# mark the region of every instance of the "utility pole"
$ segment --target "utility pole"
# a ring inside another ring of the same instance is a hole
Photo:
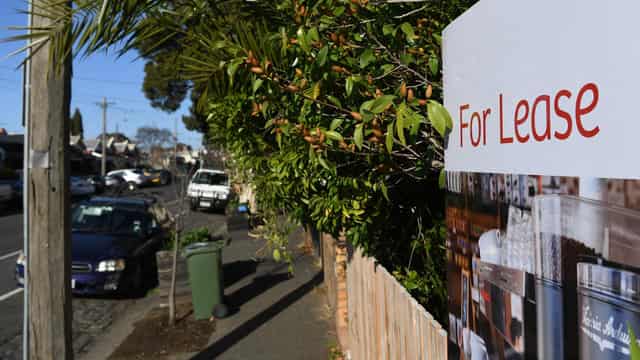
[[[71,89],[71,58],[67,57],[61,64],[61,53],[56,53],[50,42],[44,42],[32,53],[27,80],[30,85],[26,102],[28,106],[25,131],[29,145],[26,153],[28,173],[24,181],[24,189],[28,194],[28,230],[25,235],[28,239],[27,269],[28,279],[26,286],[28,314],[28,343],[23,345],[28,348],[29,359],[73,359],[71,327],[72,314],[69,171],[68,147],[69,143],[69,124]],[[50,13],[49,0],[30,0],[31,9],[37,9],[29,14],[31,28],[44,29],[57,25],[51,22],[58,15]],[[71,12],[71,0],[59,4],[67,7],[67,11]]]
[[[174,173],[178,174],[177,173],[178,169],[177,159],[178,139],[178,132],[177,119],[178,118],[174,119],[174,164],[175,168]]]
[[[103,97],[103,101],[95,104],[102,108],[103,114],[102,124],[101,147],[101,156],[102,154],[101,163],[101,175],[104,176],[106,175],[106,162],[107,158],[106,147],[106,140],[107,118],[107,110],[110,105],[116,104],[112,102],[107,102],[106,97]]]

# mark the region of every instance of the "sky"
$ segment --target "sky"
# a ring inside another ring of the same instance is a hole
[[[186,100],[178,111],[170,114],[152,108],[142,91],[142,84],[144,77],[144,60],[136,60],[137,52],[117,57],[114,51],[95,54],[88,57],[79,57],[74,60],[73,67],[71,113],[76,107],[82,112],[85,138],[94,138],[101,133],[102,110],[96,104],[106,97],[107,101],[115,103],[107,109],[107,131],[112,133],[116,129],[133,139],[137,128],[144,126],[155,126],[173,131],[176,118],[178,123],[178,137],[180,142],[186,143],[196,148],[202,143],[200,133],[187,131],[181,121],[182,114],[187,114],[190,101]],[[16,69],[25,54],[8,57],[10,53],[24,46],[25,42],[0,43],[0,127],[6,128],[9,133],[23,133],[22,118],[22,70]],[[27,26],[27,16],[17,11],[26,8],[27,0],[0,0],[0,40],[21,33],[7,28],[11,26]]]

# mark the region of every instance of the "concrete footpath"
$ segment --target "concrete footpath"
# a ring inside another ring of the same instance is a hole
[[[236,313],[225,319],[218,321],[216,330],[211,339],[209,348],[199,354],[194,354],[193,359],[264,359],[291,359],[324,360],[328,359],[329,347],[335,343],[331,315],[328,310],[323,284],[323,277],[319,259],[300,251],[303,235],[301,230],[292,235],[290,247],[295,254],[294,275],[290,278],[286,265],[267,259],[257,262],[252,261],[256,251],[264,245],[264,240],[258,240],[248,237],[246,230],[231,231],[232,240],[231,246],[224,253],[225,264],[238,264],[239,273],[225,273],[227,286],[225,293],[227,303]]]
[[[226,319],[216,320],[216,329],[203,352],[169,356],[165,359],[258,359],[325,360],[329,358],[329,348],[336,343],[332,316],[328,310],[321,268],[319,259],[302,251],[303,234],[301,230],[292,234],[290,244],[295,260],[293,277],[289,275],[285,264],[272,261],[268,250],[260,254],[255,253],[265,245],[265,240],[249,238],[245,222],[232,220],[228,226],[232,241],[223,251],[225,292],[225,303],[230,307],[231,313]],[[131,331],[134,322],[144,316],[144,310],[131,308],[131,315],[125,315],[122,322],[115,324],[102,342],[93,347],[92,355],[83,359],[104,358],[122,342]],[[146,304],[146,312],[159,303],[157,295],[155,303]]]

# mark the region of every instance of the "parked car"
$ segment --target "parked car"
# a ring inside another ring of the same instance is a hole
[[[116,174],[112,175],[108,175],[104,177],[105,185],[108,188],[112,188],[121,186],[125,184],[126,184],[126,180],[121,176]]]
[[[160,181],[160,185],[167,185],[171,183],[172,181],[172,176],[171,172],[165,169],[153,169],[152,172],[156,174],[159,177]]]
[[[73,206],[71,218],[72,265],[71,286],[74,294],[94,295],[117,292],[133,295],[142,294],[145,289],[145,279],[155,278],[155,274],[151,273],[156,252],[168,237],[167,232],[160,227],[153,213],[153,202],[146,199],[95,197]],[[24,268],[26,261],[24,255],[20,255],[17,260],[15,274],[18,285],[24,285]]]
[[[139,167],[138,170],[141,170],[145,176],[149,177],[151,184],[166,185],[171,183],[172,178],[172,174],[168,170],[164,169],[157,169],[149,167]]]
[[[144,176],[147,177],[148,181],[149,184],[153,184],[155,185],[160,184],[161,180],[159,174],[155,172],[155,170],[149,167],[139,167],[135,170],[137,170],[141,171]]]
[[[188,186],[187,193],[192,210],[203,209],[224,209],[226,206],[231,196],[231,189],[228,177],[223,171],[206,169],[201,169],[196,171]]]
[[[101,194],[105,191],[106,185],[105,178],[101,176],[92,176],[88,178],[88,181],[94,186],[96,195],[97,194]]]
[[[96,190],[95,186],[87,179],[81,177],[75,176],[70,177],[70,190],[72,196],[84,196],[93,195]]]
[[[123,169],[109,172],[107,175],[112,176],[116,175],[124,178],[128,185],[128,189],[132,191],[141,186],[148,185],[152,179],[150,177],[145,175],[143,171],[139,169]]]

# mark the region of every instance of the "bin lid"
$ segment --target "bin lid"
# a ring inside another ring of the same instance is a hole
[[[197,254],[206,253],[221,250],[226,244],[226,242],[222,240],[219,241],[201,242],[190,244],[183,249],[183,253],[185,257],[188,257]]]

